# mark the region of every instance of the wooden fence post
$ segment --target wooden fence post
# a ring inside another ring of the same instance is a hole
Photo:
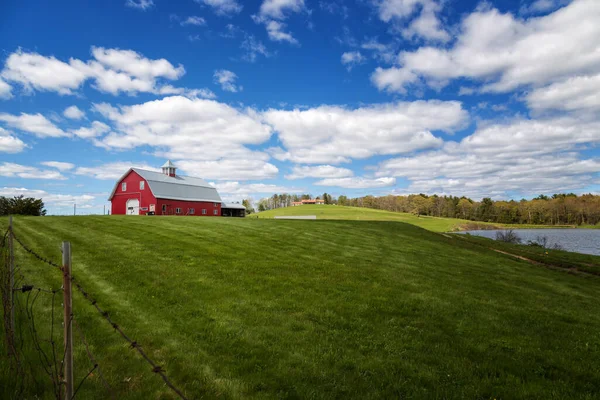
[[[63,285],[64,307],[64,347],[65,355],[64,359],[63,372],[65,383],[65,399],[68,400],[72,399],[73,395],[73,351],[72,328],[72,312],[71,257],[71,247],[70,242],[62,242]]]
[[[14,277],[15,273],[14,256],[13,228],[13,218],[11,214],[9,217],[9,233],[8,237],[9,257],[9,296],[8,296],[10,311],[10,324],[9,329],[10,331],[8,339],[9,350],[9,354],[12,354],[15,349],[14,336],[15,338],[15,321],[14,298]]]

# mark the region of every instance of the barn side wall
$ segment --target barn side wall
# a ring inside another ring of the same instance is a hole
[[[117,188],[111,202],[111,213],[114,215],[126,215],[126,204],[128,199],[138,199],[140,203],[140,215],[142,215],[149,211],[151,204],[156,205],[157,201],[151,191],[147,182],[139,175],[134,171],[132,171],[118,183]],[[127,187],[126,191],[122,191],[122,183],[127,182]],[[140,181],[144,181],[144,189],[140,191]],[[157,206],[156,207],[157,215],[159,210]]]
[[[221,216],[221,203],[206,202],[186,201],[163,199],[157,199],[156,215],[189,215],[189,209],[194,207],[194,216]],[[176,214],[177,208],[181,208],[181,214]],[[206,209],[206,215],[202,214],[202,209]],[[165,206],[164,211],[163,210],[163,205]]]

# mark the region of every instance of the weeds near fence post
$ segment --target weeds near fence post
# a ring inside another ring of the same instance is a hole
[[[64,353],[63,376],[65,383],[65,399],[69,400],[73,398],[73,351],[72,328],[72,314],[71,269],[71,249],[70,242],[62,242],[63,284],[64,318]]]

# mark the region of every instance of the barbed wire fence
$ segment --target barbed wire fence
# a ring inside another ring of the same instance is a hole
[[[118,324],[111,318],[110,313],[99,305],[93,295],[83,287],[71,272],[70,242],[63,242],[62,248],[63,256],[62,265],[43,256],[29,247],[15,234],[11,217],[9,217],[9,226],[0,241],[0,286],[2,301],[3,323],[6,352],[9,359],[12,387],[4,391],[16,399],[25,397],[25,391],[36,394],[46,392],[51,383],[53,397],[59,400],[73,400],[92,375],[97,376],[105,391],[103,395],[107,398],[116,399],[115,392],[103,375],[99,360],[92,352],[84,331],[72,312],[72,301],[71,290],[73,286],[114,330],[120,336],[148,363],[152,372],[160,377],[168,388],[181,399],[187,400],[186,396],[168,377],[164,369],[152,359],[137,341],[128,336]],[[46,288],[31,282],[31,278],[24,276],[21,261],[15,262],[15,242],[41,264],[54,268],[61,272],[64,285],[60,288]],[[75,342],[84,347],[90,365],[75,373],[73,369],[73,346]],[[73,337],[73,324],[77,332],[76,340]],[[47,319],[40,323],[39,318]],[[76,382],[73,376],[78,376]]]

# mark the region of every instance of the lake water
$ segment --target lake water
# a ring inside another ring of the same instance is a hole
[[[600,229],[514,229],[513,231],[522,239],[522,243],[525,244],[529,241],[535,241],[538,236],[544,236],[548,238],[547,247],[552,247],[556,244],[560,245],[564,250],[574,252],[596,255],[600,255]],[[497,230],[478,230],[476,231],[460,232],[495,239]]]

